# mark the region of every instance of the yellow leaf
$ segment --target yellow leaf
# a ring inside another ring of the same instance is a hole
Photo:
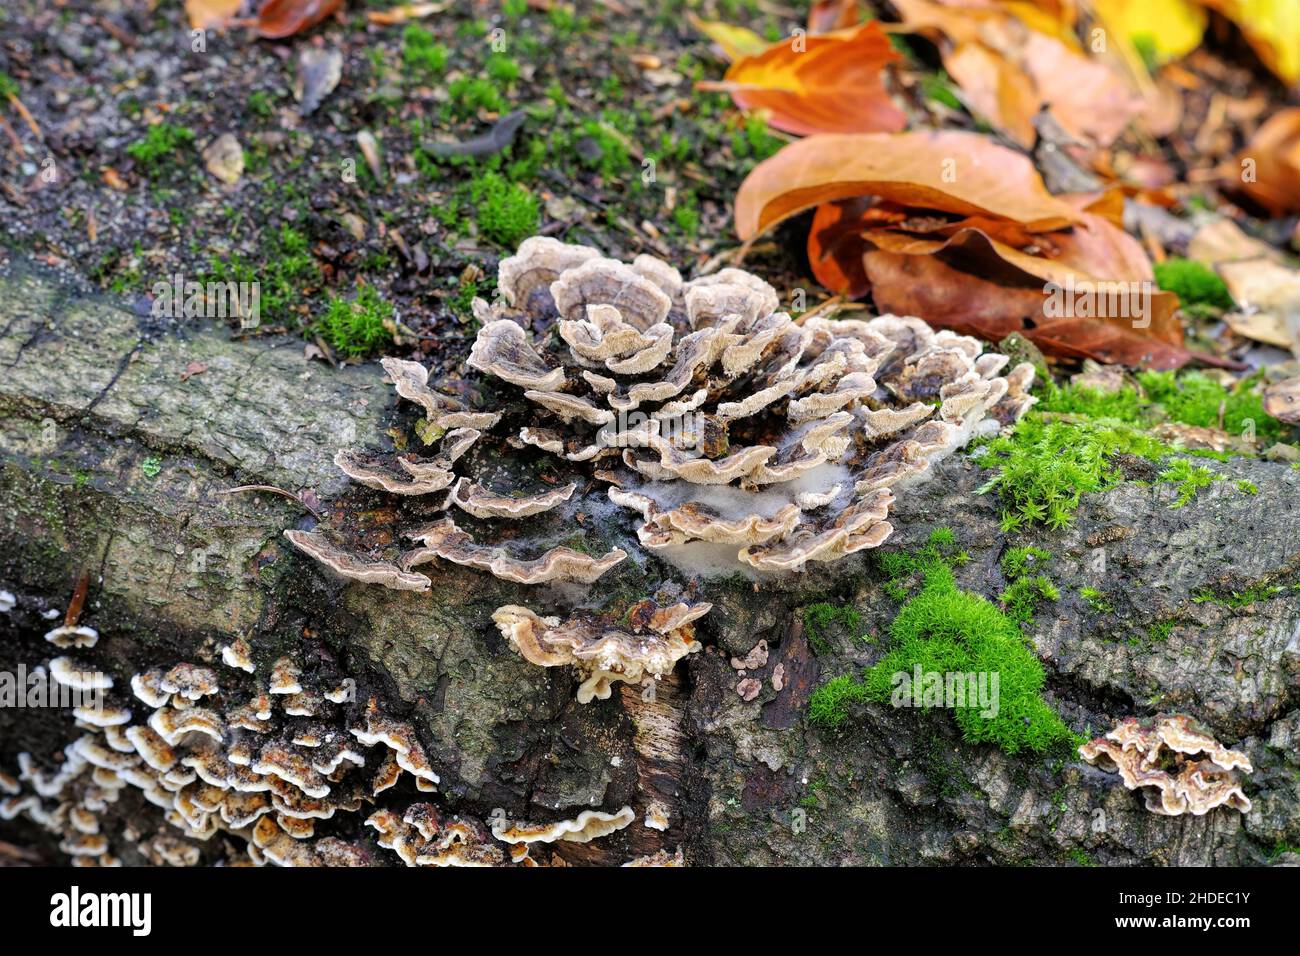
[[[693,26],[720,46],[728,58],[733,61],[742,57],[757,55],[767,48],[768,42],[753,31],[743,27],[734,26],[720,21],[705,21],[692,12],[689,17]]]
[[[210,29],[223,26],[238,13],[242,0],[185,0],[185,7],[192,29]]]
[[[1201,0],[1204,4],[1217,10],[1238,25],[1265,65],[1288,85],[1293,85],[1300,81],[1300,0]]]
[[[1184,57],[1200,45],[1207,23],[1205,11],[1191,0],[1094,0],[1093,9],[1104,28],[1139,48],[1145,47],[1153,52],[1157,61],[1161,63]]]

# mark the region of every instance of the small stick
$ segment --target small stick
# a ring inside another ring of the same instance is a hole
[[[74,627],[79,619],[88,592],[89,578],[89,572],[83,571],[79,576],[65,615],[65,627]]]
[[[322,515],[298,496],[283,489],[274,486],[258,484],[250,484],[217,491],[223,495],[245,492],[260,492],[277,494],[294,501],[306,509],[318,520],[322,520]]]

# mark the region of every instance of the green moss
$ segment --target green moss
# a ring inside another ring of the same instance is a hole
[[[1122,453],[1157,459],[1171,449],[1132,428],[1102,422],[1068,423],[1060,421],[1047,422],[1033,415],[1022,420],[1011,434],[997,437],[983,446],[985,451],[979,461],[986,467],[998,469],[996,474],[978,490],[980,494],[996,491],[1004,504],[1001,520],[1003,530],[1009,532],[1040,522],[1055,530],[1070,526],[1083,494],[1099,491],[1117,484],[1121,476],[1113,458]]]
[[[1178,497],[1170,507],[1176,509],[1186,506],[1201,489],[1208,487],[1216,481],[1221,480],[1220,476],[1203,466],[1194,466],[1188,459],[1177,458],[1156,479],[1161,482],[1177,484]]]
[[[247,102],[248,111],[254,115],[264,118],[270,117],[274,112],[272,95],[267,90],[255,90],[248,95]]]
[[[861,704],[867,701],[867,688],[850,675],[842,675],[829,681],[810,695],[807,712],[810,722],[828,729],[838,728],[848,721],[851,715],[850,708],[853,704]]]
[[[1039,605],[1045,601],[1057,601],[1060,596],[1059,591],[1046,575],[1019,578],[1007,587],[999,596],[1006,614],[1014,620],[1023,625],[1032,625]]]
[[[1182,373],[1149,371],[1138,374],[1141,391],[1129,385],[1112,392],[1068,384],[1059,386],[1048,380],[1036,392],[1039,399],[1034,412],[1049,412],[1100,419],[1111,419],[1131,425],[1150,425],[1167,420],[1200,427],[1219,427],[1222,413],[1222,429],[1240,435],[1252,427],[1263,440],[1276,441],[1282,437],[1283,425],[1266,413],[1258,389],[1258,377],[1246,378],[1230,389],[1200,371]]]
[[[392,339],[392,330],[388,324],[392,322],[393,306],[381,298],[373,286],[366,285],[361,288],[354,299],[332,297],[319,324],[321,334],[335,351],[346,356],[363,356],[371,353]]]
[[[475,178],[470,187],[470,201],[475,205],[475,213],[480,233],[502,246],[513,249],[524,239],[536,233],[540,219],[539,205],[535,196],[524,186],[509,181],[497,172],[487,172]]]
[[[401,49],[402,64],[408,71],[419,74],[424,78],[443,73],[449,56],[448,48],[436,42],[433,34],[417,24],[410,24],[403,30]]]
[[[1210,603],[1232,608],[1242,608],[1260,601],[1270,599],[1286,592],[1286,586],[1260,582],[1251,585],[1241,591],[1229,590],[1225,592],[1209,587],[1201,589],[1193,597],[1194,603]]]
[[[1004,574],[1008,580],[1016,580],[1026,576],[1034,569],[1042,566],[1051,559],[1051,553],[1041,548],[1034,546],[1012,547],[1003,556],[1000,563]]]
[[[693,238],[697,235],[700,222],[699,210],[693,193],[688,193],[680,197],[672,213],[674,224],[687,236]]]
[[[490,81],[482,77],[465,75],[453,80],[448,87],[448,92],[456,106],[457,115],[463,119],[469,119],[481,112],[502,112],[506,104],[496,86]]]
[[[935,73],[929,73],[922,76],[921,85],[922,94],[926,99],[934,101],[954,110],[962,110],[962,103],[955,93],[950,79],[944,70],[940,70]]]
[[[177,152],[192,143],[195,138],[193,131],[183,126],[165,121],[149,127],[144,137],[128,145],[127,152],[148,175],[154,176],[163,171],[168,160]]]
[[[762,114],[754,113],[745,116],[740,129],[733,133],[731,144],[733,154],[739,158],[751,160],[756,163],[771,157],[784,145],[785,141],[771,133],[766,119]]]
[[[852,706],[869,700],[889,702],[894,692],[894,675],[900,671],[911,674],[918,665],[923,672],[999,674],[998,714],[982,717],[980,705],[954,708],[954,717],[967,742],[992,742],[1010,754],[1026,749],[1040,752],[1076,739],[1060,718],[1039,695],[1046,677],[1042,667],[1027,645],[1017,621],[984,598],[958,589],[951,568],[961,557],[950,528],[934,530],[925,546],[908,554],[897,553],[881,556],[894,583],[919,572],[924,581],[919,592],[904,604],[888,630],[892,646],[881,662],[866,671],[863,682],[847,674],[833,679],[810,696],[808,714],[811,722],[835,729],[850,719]],[[1027,571],[1032,560],[1046,560],[1041,549],[1026,548],[1011,556],[1009,566]],[[815,606],[819,617],[838,613],[833,606]]]
[[[310,252],[308,238],[301,232],[286,224],[266,242],[255,261],[234,255],[225,260],[215,257],[210,259],[204,281],[260,282],[260,310],[264,321],[282,322],[297,327],[297,317],[290,314],[301,307],[309,292],[320,280],[319,267]]]
[[[19,84],[8,73],[0,72],[0,99],[18,98],[20,90]]]
[[[815,653],[821,655],[829,652],[830,648],[826,632],[835,625],[848,630],[857,630],[861,625],[861,614],[854,608],[848,605],[834,605],[822,602],[806,606],[802,616],[805,635]]]
[[[1114,606],[1108,601],[1100,590],[1089,587],[1082,587],[1079,592],[1080,596],[1086,601],[1095,612],[1109,614],[1114,612]]]
[[[488,57],[485,66],[486,73],[491,79],[504,86],[508,86],[516,81],[520,75],[520,68],[517,62],[509,56],[499,53],[494,53]]]
[[[967,742],[989,742],[1012,754],[1026,749],[1039,752],[1074,740],[1070,730],[1040,695],[1046,677],[1042,666],[1027,646],[1018,624],[986,599],[958,589],[949,567],[939,564],[926,569],[923,589],[903,606],[889,629],[893,647],[885,657],[867,672],[865,682],[869,698],[883,702],[891,700],[896,672],[913,673],[918,666],[922,672],[999,674],[999,701],[996,716],[983,716],[979,703],[953,708],[954,717]]]
[[[1198,306],[1224,310],[1233,307],[1233,300],[1224,281],[1212,268],[1198,261],[1176,258],[1154,264],[1155,279],[1160,288],[1177,294],[1183,307]]]
[[[149,456],[142,461],[140,465],[140,469],[142,473],[151,478],[156,477],[162,471],[162,458],[155,456]]]
[[[1283,426],[1264,410],[1262,398],[1258,392],[1259,376],[1253,376],[1243,380],[1230,389],[1201,372],[1188,372],[1178,375],[1172,372],[1152,372],[1141,372],[1137,378],[1151,401],[1159,406],[1171,420],[1200,427],[1218,427],[1222,416],[1222,429],[1233,434],[1242,434],[1252,427],[1261,440],[1276,441],[1282,437]]]
[[[1070,850],[1068,855],[1071,860],[1078,865],[1084,867],[1096,867],[1097,864],[1087,852],[1081,848],[1076,847]]]
[[[1236,487],[1243,492],[1249,495],[1257,495],[1259,490],[1256,484],[1248,479],[1239,479],[1236,483]]]

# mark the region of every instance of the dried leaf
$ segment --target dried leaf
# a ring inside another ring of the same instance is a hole
[[[901,60],[876,20],[857,29],[819,36],[801,36],[773,44],[757,55],[740,57],[731,65],[723,81],[697,84],[697,88],[728,91],[740,109],[766,109],[770,126],[799,135],[827,132],[870,132],[903,130],[907,116],[893,103],[883,85],[882,70],[887,64]]]
[[[995,341],[1017,331],[1046,353],[1069,358],[1091,358],[1101,362],[1164,369],[1179,368],[1196,357],[1186,349],[1142,335],[1135,329],[1100,319],[1079,317],[1051,318],[1044,315],[1045,295],[1041,287],[1009,287],[955,268],[936,257],[876,251],[865,255],[864,265],[871,283],[874,302],[879,311],[921,316],[932,324]]]
[[[1114,69],[1080,51],[1064,23],[1041,12],[1031,16],[1025,5],[943,5],[924,0],[897,0],[894,5],[903,17],[900,31],[921,33],[939,44],[945,67],[975,111],[1022,146],[1031,146],[1035,138],[1031,119],[1046,106],[1058,124],[1074,138],[1100,146],[1109,145],[1142,110],[1144,104]]]
[[[1264,123],[1237,157],[1235,163],[1222,171],[1228,186],[1242,191],[1266,208],[1275,216],[1291,212],[1300,212],[1300,106],[1280,110]]]
[[[1109,35],[1119,37],[1131,45],[1152,51],[1157,62],[1162,63],[1184,57],[1200,45],[1207,25],[1207,17],[1203,8],[1190,0],[1093,0],[1091,10]]]
[[[185,9],[192,29],[213,29],[223,26],[236,16],[242,4],[242,0],[185,0]]]
[[[257,33],[263,38],[274,39],[284,38],[311,28],[338,10],[342,5],[343,0],[266,0],[259,9],[256,22]]]
[[[1049,194],[1030,159],[979,134],[946,131],[892,134],[829,134],[812,136],[786,146],[773,157],[759,164],[740,186],[735,205],[736,231],[746,241],[786,218],[822,203],[872,195],[910,207],[938,210],[963,216],[983,216],[1016,222],[1032,233],[1059,229],[1081,220],[1079,213],[1067,203]]]
[[[1264,407],[1268,414],[1281,421],[1289,423],[1300,423],[1300,377],[1295,377],[1277,383],[1268,387],[1263,394]]]
[[[369,22],[376,25],[392,25],[404,23],[414,19],[420,19],[446,10],[450,4],[449,2],[431,3],[416,3],[400,4],[385,10],[377,10],[367,11],[367,17]]]
[[[861,21],[862,13],[860,0],[818,0],[810,8],[807,23],[808,33],[813,34],[821,34],[854,27]]]
[[[757,56],[769,47],[769,43],[752,30],[718,21],[705,21],[693,13],[688,13],[690,21],[695,29],[715,42],[729,59],[733,61],[746,57]]]
[[[1251,338],[1291,348],[1300,356],[1300,271],[1266,258],[1219,263],[1218,270],[1234,300],[1246,314],[1255,317],[1252,323],[1231,324],[1235,331],[1240,329]],[[1245,332],[1246,327],[1258,334]]]

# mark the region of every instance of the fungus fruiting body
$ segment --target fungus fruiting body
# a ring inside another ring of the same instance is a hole
[[[438,494],[435,509],[478,523],[463,529],[450,514],[394,534],[415,544],[404,553],[364,554],[339,542],[343,529],[286,530],[292,544],[345,578],[428,594],[431,581],[418,569],[441,561],[471,567],[518,584],[592,584],[629,558],[620,546],[600,552],[567,543],[537,548],[519,533],[499,536],[500,523],[578,512],[577,505],[633,519],[639,546],[693,576],[741,572],[752,577],[793,572],[879,546],[893,532],[890,515],[897,496],[955,450],[1020,418],[1032,403],[1033,366],[1026,362],[1003,374],[1009,360],[972,338],[932,329],[920,319],[887,315],[863,321],[788,316],[772,285],[734,267],[686,282],[669,264],[643,254],[626,265],[589,248],[534,236],[499,264],[497,302],[474,301],[474,314],[482,324],[466,363],[514,397],[505,407],[483,410],[436,390],[420,363],[386,358],[382,363],[399,396],[425,410],[419,436],[437,445],[430,456],[340,450],[335,463],[354,481],[404,498]],[[540,666],[574,665],[583,675],[581,700],[608,698],[610,682],[660,677],[699,646],[687,626],[710,608],[698,601],[687,619],[664,630],[623,626],[593,611],[562,621],[514,604],[500,608],[493,618],[516,651]],[[499,473],[463,475],[471,446],[491,440],[549,455],[575,480],[539,488]]]
[[[1252,802],[1245,796],[1236,770],[1251,773],[1253,768],[1248,757],[1241,752],[1229,749],[1185,715],[1159,715],[1151,719],[1126,718],[1108,733],[1081,746],[1079,751],[1084,760],[1106,771],[1119,774],[1128,790],[1142,789],[1147,809],[1155,814],[1174,816],[1186,813],[1201,816],[1220,806],[1226,806],[1247,814]]]

